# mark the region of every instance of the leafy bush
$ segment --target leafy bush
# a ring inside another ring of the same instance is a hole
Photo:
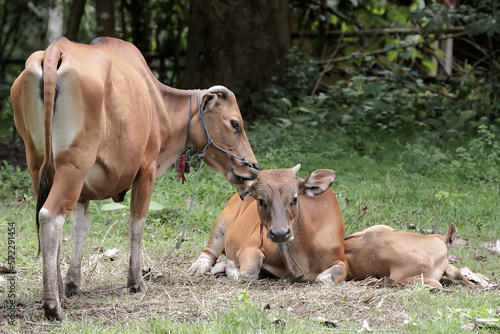
[[[17,199],[23,196],[25,200],[31,199],[34,195],[31,187],[32,185],[30,176],[27,170],[22,170],[18,167],[14,167],[10,165],[3,159],[0,168],[0,182],[2,185],[0,193],[0,199],[8,199],[12,200]]]
[[[496,182],[500,182],[500,145],[494,134],[491,133],[485,125],[480,125],[478,132],[479,137],[472,138],[466,147],[459,147],[456,152],[459,159],[452,162],[458,173],[468,180],[474,180],[478,179],[482,181]]]

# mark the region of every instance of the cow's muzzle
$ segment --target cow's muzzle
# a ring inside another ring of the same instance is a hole
[[[270,240],[271,241],[275,243],[281,244],[282,243],[286,243],[294,239],[293,238],[293,237],[291,229],[287,227],[282,227],[280,228],[274,228],[269,230],[268,236]]]

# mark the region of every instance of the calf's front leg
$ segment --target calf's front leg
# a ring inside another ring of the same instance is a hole
[[[238,252],[237,256],[240,267],[239,274],[241,278],[252,280],[257,280],[265,257],[263,253],[259,248],[251,246],[242,247]]]
[[[218,258],[224,249],[225,235],[225,224],[224,219],[219,218],[216,222],[212,231],[207,245],[202,252],[196,261],[188,268],[188,272],[196,276],[200,276],[204,274],[209,270],[212,269]]]

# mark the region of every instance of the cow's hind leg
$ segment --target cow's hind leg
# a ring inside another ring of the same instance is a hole
[[[62,284],[62,280],[59,263],[60,259],[60,253],[62,246],[62,228],[65,221],[65,217],[61,215],[54,218],[47,209],[42,208],[39,213],[39,223],[40,247],[42,252],[43,264],[43,276],[44,286],[43,290],[42,305],[45,315],[48,319],[52,319],[61,320],[62,316],[62,310],[59,296],[64,294],[64,287]]]
[[[66,294],[68,297],[79,293],[81,281],[81,261],[84,244],[89,232],[90,226],[90,220],[88,212],[89,202],[87,201],[81,203],[77,203],[73,212],[73,227],[72,231],[73,245],[73,250],[69,269],[66,278]]]
[[[338,262],[336,263],[320,274],[318,276],[316,280],[317,281],[324,284],[332,285],[337,284],[345,280],[347,273],[346,267],[344,263],[340,261],[336,261]]]
[[[155,170],[155,164],[153,163],[147,168],[140,170],[137,177],[132,186],[129,225],[130,251],[129,271],[127,285],[133,292],[146,292],[146,286],[142,274],[142,266],[141,245],[143,237],[145,221],[151,197],[154,184]]]

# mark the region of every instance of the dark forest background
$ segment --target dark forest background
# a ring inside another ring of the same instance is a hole
[[[379,129],[391,131],[438,131],[442,136],[455,137],[475,131],[483,124],[494,134],[498,133],[500,109],[498,76],[500,72],[500,4],[495,0],[311,0],[307,1],[285,0],[63,0],[14,1],[0,0],[0,139],[5,142],[18,139],[13,124],[9,96],[10,85],[22,70],[26,59],[34,51],[44,49],[58,36],[63,35],[74,41],[88,43],[98,36],[113,36],[132,42],[141,50],[158,79],[168,85],[181,88],[206,88],[215,84],[223,84],[236,93],[244,115],[248,120],[271,119],[287,124],[293,116],[301,116],[306,123],[329,122],[341,126],[356,137],[359,145],[367,138],[362,134]]]

